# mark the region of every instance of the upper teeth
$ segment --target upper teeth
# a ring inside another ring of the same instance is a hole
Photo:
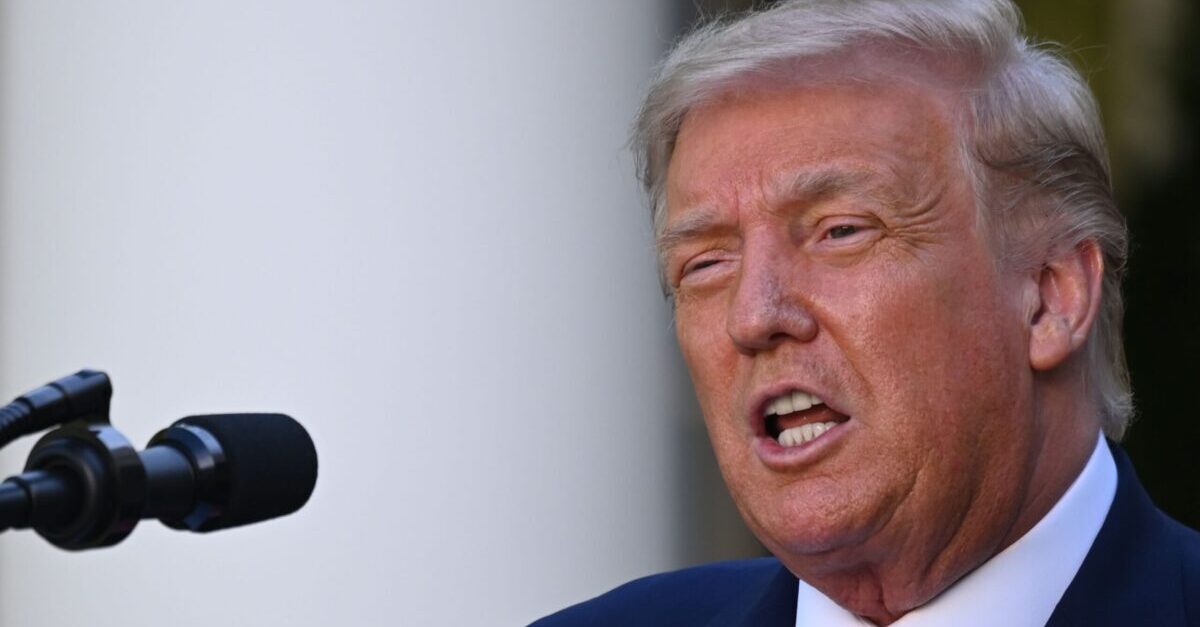
[[[823,401],[815,396],[801,391],[798,391],[782,395],[773,400],[769,405],[766,411],[766,416],[782,416],[795,412],[807,410],[814,406],[823,404]]]

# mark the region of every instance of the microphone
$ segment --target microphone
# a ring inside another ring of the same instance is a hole
[[[311,437],[297,421],[283,414],[230,414],[185,417],[155,435],[139,454],[123,436],[107,423],[76,421],[47,434],[34,445],[23,473],[0,482],[0,529],[30,527],[60,549],[79,550],[113,545],[127,537],[141,518],[157,518],[174,529],[206,532],[253,523],[293,513],[306,503],[314,489],[317,475],[317,456]]]

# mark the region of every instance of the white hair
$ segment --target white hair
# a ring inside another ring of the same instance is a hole
[[[1128,246],[1127,228],[1113,196],[1105,141],[1095,100],[1081,75],[1058,54],[1025,38],[1020,11],[1008,0],[785,0],[773,8],[703,25],[677,43],[662,64],[646,96],[632,140],[657,233],[664,227],[665,177],[685,113],[721,93],[737,80],[785,82],[804,78],[802,62],[848,56],[872,43],[934,56],[971,67],[972,80],[961,88],[964,104],[960,135],[966,172],[972,179],[982,222],[995,237],[1007,263],[1043,265],[1049,251],[1066,251],[1093,241],[1104,257],[1101,308],[1086,345],[1085,383],[1101,414],[1102,425],[1109,438],[1121,439],[1134,411],[1121,334],[1123,307],[1120,288]]]

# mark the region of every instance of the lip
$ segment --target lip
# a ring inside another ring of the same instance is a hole
[[[755,402],[750,405],[749,419],[753,441],[753,449],[764,465],[775,471],[790,471],[810,465],[835,450],[856,426],[853,417],[838,407],[830,404],[826,394],[798,383],[779,383],[763,389],[755,398]],[[779,396],[794,391],[801,391],[820,398],[829,410],[847,418],[814,440],[792,447],[784,447],[767,433],[765,412],[772,401]]]

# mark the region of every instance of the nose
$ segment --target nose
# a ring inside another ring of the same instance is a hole
[[[817,324],[802,294],[799,274],[788,267],[790,260],[785,256],[766,254],[752,257],[744,253],[737,284],[730,301],[726,321],[728,334],[741,353],[749,355],[770,350],[787,341],[809,342],[817,336]]]

